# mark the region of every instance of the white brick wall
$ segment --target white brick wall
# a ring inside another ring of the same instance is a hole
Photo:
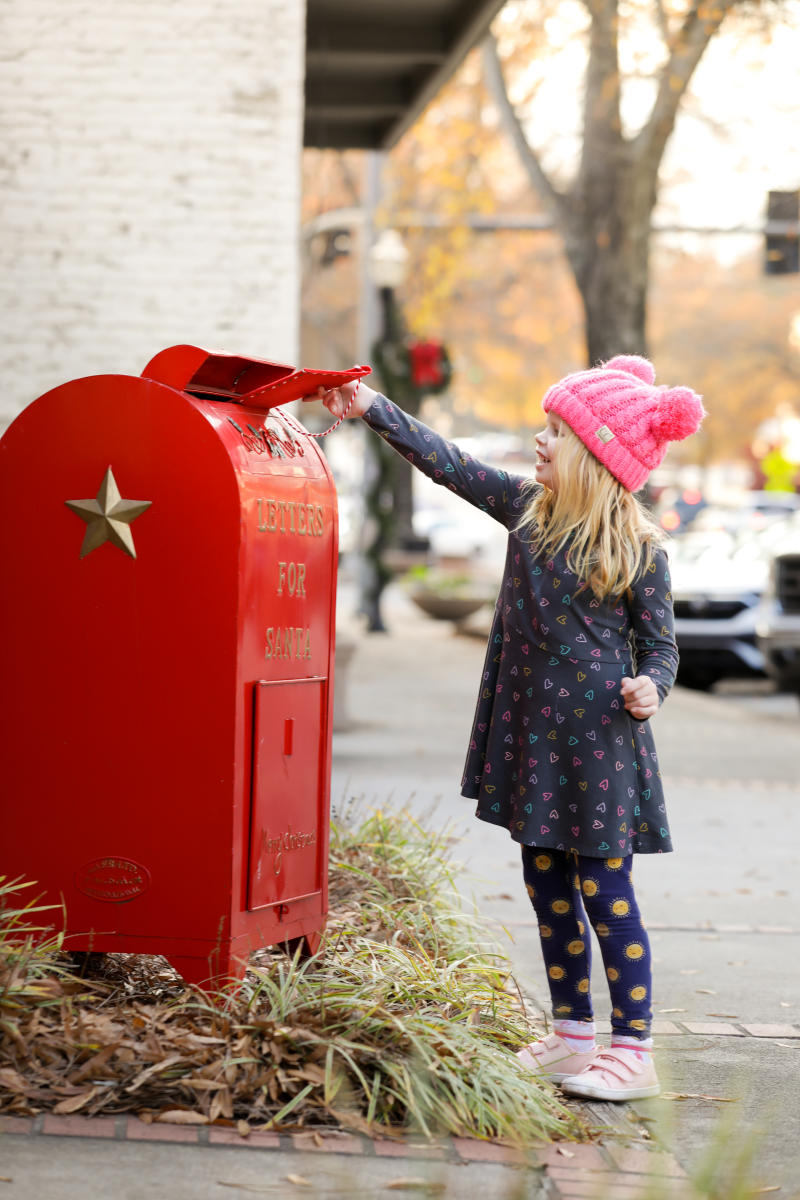
[[[20,408],[50,387],[78,376],[109,371],[138,375],[155,351],[180,341],[295,362],[298,342],[298,242],[305,6],[303,0],[0,0],[0,430]]]

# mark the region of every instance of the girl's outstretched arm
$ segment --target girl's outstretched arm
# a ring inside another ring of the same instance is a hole
[[[348,417],[360,416],[399,453],[417,469],[508,527],[521,515],[525,502],[521,490],[525,477],[509,474],[472,457],[415,418],[410,416],[388,399],[362,383],[353,400],[356,384],[352,382],[327,392],[320,388],[318,395],[305,397],[306,400],[321,399],[332,415],[340,418],[345,411]]]
[[[411,417],[384,396],[380,395],[365,414],[365,422],[418,470],[508,527],[516,523],[524,508],[523,486],[524,478],[493,467],[475,458],[438,434],[415,417]]]

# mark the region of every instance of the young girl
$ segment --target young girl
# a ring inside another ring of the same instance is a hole
[[[659,1085],[652,1061],[650,947],[633,891],[632,855],[672,850],[650,719],[672,686],[677,668],[668,567],[659,531],[633,495],[663,458],[669,443],[697,430],[704,414],[700,398],[688,388],[655,387],[653,365],[637,356],[618,356],[600,367],[569,375],[548,390],[542,402],[548,421],[536,438],[537,460],[533,480],[508,474],[472,459],[362,383],[319,393],[332,415],[360,416],[413,465],[502,523],[509,531],[505,570],[488,647],[461,792],[476,801],[478,818],[505,827],[521,846],[524,881],[536,914],[552,1003],[553,1033],[518,1052],[522,1061],[571,1095],[604,1100],[629,1100],[658,1094]],[[611,1049],[597,1046],[590,989],[590,944],[587,917],[599,941],[612,1003]]]

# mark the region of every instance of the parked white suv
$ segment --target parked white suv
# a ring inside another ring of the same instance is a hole
[[[768,667],[761,647],[757,644],[756,627],[762,596],[768,585],[772,557],[787,548],[787,530],[798,517],[788,516],[785,503],[766,508],[759,496],[750,494],[735,506],[707,506],[686,532],[675,537],[670,552],[676,638],[680,655],[677,683],[690,687],[706,689],[722,678],[764,675]],[[787,501],[796,504],[798,498],[790,496]]]

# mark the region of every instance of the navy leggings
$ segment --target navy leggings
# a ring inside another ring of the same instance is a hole
[[[632,882],[632,857],[599,859],[562,851],[522,846],[523,872],[526,886],[538,919],[541,943],[552,1001],[553,1018],[587,1021],[594,1019],[590,989],[591,949],[586,927],[587,916],[597,936],[609,986],[612,1006],[611,1031],[640,1039],[649,1038],[652,1015],[650,946],[634,894]]]

